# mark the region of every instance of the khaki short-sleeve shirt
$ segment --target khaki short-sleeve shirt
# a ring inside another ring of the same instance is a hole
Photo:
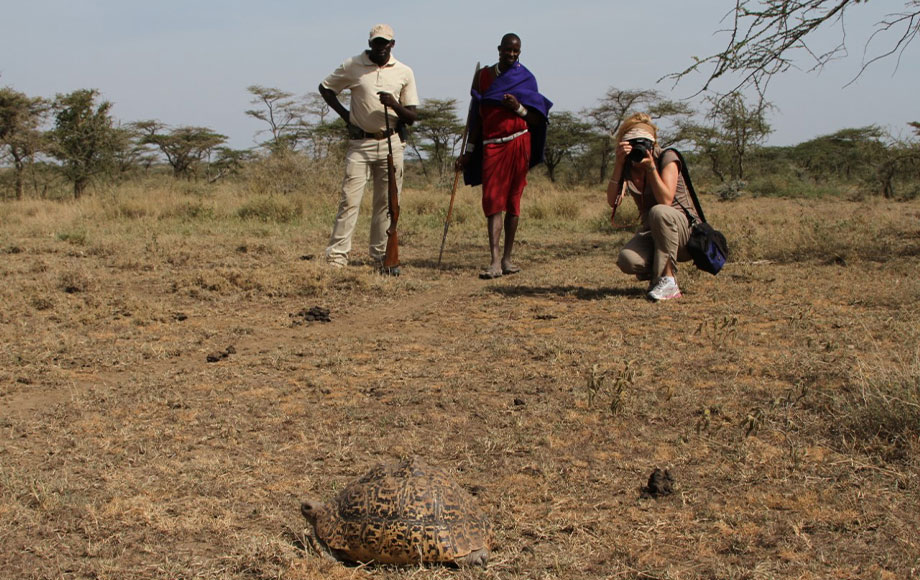
[[[414,76],[412,69],[391,56],[387,64],[381,67],[372,61],[365,51],[358,55],[348,59],[322,82],[322,86],[331,90],[338,95],[346,89],[350,91],[350,122],[367,132],[383,131],[386,127],[384,108],[377,93],[383,91],[394,95],[402,106],[419,106],[419,101]],[[398,116],[390,110],[390,126],[394,127]]]

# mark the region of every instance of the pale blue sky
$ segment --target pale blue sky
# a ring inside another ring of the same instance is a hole
[[[124,122],[153,118],[172,125],[207,126],[229,137],[231,147],[250,148],[263,125],[243,114],[250,106],[247,85],[258,84],[301,94],[310,92],[343,60],[366,48],[368,30],[377,22],[391,23],[396,33],[395,56],[414,68],[421,98],[458,98],[465,109],[469,80],[476,62],[493,63],[501,34],[512,30],[523,38],[522,60],[537,76],[542,92],[555,103],[555,110],[577,111],[594,105],[610,86],[625,89],[656,88],[673,99],[689,97],[698,89],[702,79],[687,79],[676,87],[656,79],[689,65],[692,56],[709,55],[723,46],[720,20],[735,2],[731,0],[661,0],[657,2],[610,0],[531,1],[514,3],[489,1],[443,2],[413,0],[327,2],[279,0],[160,0],[155,2],[128,0],[2,0],[0,32],[0,84],[34,96],[50,96],[83,88],[97,88],[114,106],[114,116]],[[847,127],[880,124],[896,134],[909,135],[906,122],[918,120],[920,42],[908,48],[897,71],[893,57],[874,66],[851,86],[843,88],[859,68],[870,25],[903,2],[876,2],[854,6],[848,19],[850,58],[833,63],[819,74],[793,71],[772,82],[768,98],[778,107],[769,118],[775,130],[768,144],[789,145]],[[825,49],[840,39],[835,28],[823,37]]]

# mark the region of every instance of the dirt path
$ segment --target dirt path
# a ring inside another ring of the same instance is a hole
[[[94,321],[86,332],[87,339],[100,343],[88,350],[140,350],[142,341],[149,345],[160,343],[189,343],[182,338],[196,333],[207,336],[207,340],[198,340],[195,348],[183,348],[170,355],[168,359],[135,357],[128,365],[105,364],[88,366],[67,373],[67,381],[51,381],[43,384],[24,375],[16,378],[22,388],[10,390],[2,399],[5,411],[19,417],[42,412],[97,384],[117,384],[128,375],[140,374],[165,376],[197,373],[210,364],[221,364],[225,358],[239,359],[294,348],[303,343],[330,343],[329,351],[341,348],[359,352],[371,344],[382,342],[410,345],[430,344],[434,348],[448,346],[455,337],[444,336],[436,321],[455,313],[476,295],[481,295],[489,283],[465,272],[437,273],[415,269],[404,274],[402,280],[382,278],[382,285],[393,287],[415,276],[426,278],[413,287],[425,286],[406,297],[342,304],[342,308],[333,307],[329,322],[306,321],[297,313],[315,306],[321,307],[328,302],[321,296],[314,299],[284,299],[271,302],[247,301],[239,309],[231,303],[199,304],[185,300],[159,307],[175,316],[146,336],[118,338],[120,325],[104,320]],[[150,296],[150,284],[142,281],[123,284],[122,291],[133,296]]]

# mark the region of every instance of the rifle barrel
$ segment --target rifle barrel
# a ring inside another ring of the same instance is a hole
[[[387,231],[387,242],[383,266],[386,273],[399,273],[396,269],[399,265],[397,224],[399,216],[399,201],[398,197],[399,191],[396,179],[395,163],[393,157],[388,111],[388,107],[384,105],[386,131],[388,148],[387,163],[388,193],[388,213],[390,221]]]

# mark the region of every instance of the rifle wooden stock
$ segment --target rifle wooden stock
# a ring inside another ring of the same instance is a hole
[[[399,216],[399,191],[396,180],[395,169],[392,153],[387,155],[388,177],[388,213],[390,218],[390,222],[387,231],[387,242],[384,263],[384,268],[393,268],[399,266],[398,245],[398,238],[397,227]]]
[[[388,151],[387,160],[388,194],[388,215],[390,219],[389,226],[387,230],[387,242],[383,266],[385,271],[389,273],[393,269],[399,266],[398,238],[397,227],[399,216],[399,191],[393,157],[388,114],[386,105],[384,105],[385,113]]]

